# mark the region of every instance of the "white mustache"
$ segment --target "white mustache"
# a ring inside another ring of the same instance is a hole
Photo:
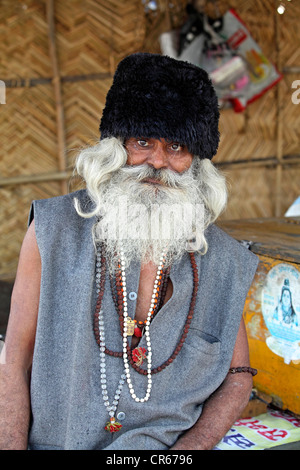
[[[120,169],[120,173],[123,173],[125,177],[124,181],[134,180],[136,182],[141,182],[145,179],[153,179],[171,188],[181,189],[187,185],[193,179],[192,170],[189,169],[183,173],[177,173],[171,170],[167,169],[157,169],[146,164],[142,165],[137,165],[131,166],[127,165]]]

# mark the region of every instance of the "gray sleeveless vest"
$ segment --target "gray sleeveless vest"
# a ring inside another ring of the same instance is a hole
[[[200,416],[203,402],[219,387],[227,375],[247,293],[250,287],[258,262],[257,257],[214,225],[207,230],[208,252],[205,256],[196,255],[199,277],[199,287],[195,311],[188,335],[180,352],[174,361],[162,371],[152,376],[152,389],[149,401],[138,404],[131,397],[126,383],[123,388],[116,415],[123,417],[121,430],[116,433],[105,432],[104,427],[109,418],[101,393],[99,349],[93,333],[93,318],[96,301],[95,276],[95,252],[91,232],[95,219],[83,219],[74,210],[74,197],[78,197],[82,205],[88,209],[90,202],[85,190],[65,196],[33,202],[29,221],[35,219],[36,235],[42,262],[42,273],[38,319],[31,382],[32,421],[29,436],[29,449],[48,449],[159,450],[168,449],[184,431],[190,428]],[[193,286],[193,278],[188,253],[180,261],[172,266],[170,276],[173,286],[173,295],[153,319],[150,328],[152,347],[152,367],[158,367],[171,356],[181,336],[189,309]],[[109,350],[122,351],[119,320],[111,295],[110,284],[107,277],[103,303],[106,343]],[[122,358],[106,356],[106,368],[108,395],[111,403],[124,368]],[[140,265],[135,265],[127,275],[129,315],[134,316],[139,281]],[[144,397],[148,379],[132,369],[131,377],[137,396]],[[145,346],[143,337],[139,346]]]

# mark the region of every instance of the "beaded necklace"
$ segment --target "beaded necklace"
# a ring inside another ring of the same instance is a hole
[[[116,432],[120,430],[122,425],[115,420],[115,412],[117,408],[122,389],[126,379],[131,396],[136,402],[145,402],[149,400],[152,386],[152,375],[159,372],[172,363],[180,351],[185,341],[193,317],[198,288],[198,272],[194,254],[190,252],[190,259],[193,272],[193,292],[189,311],[181,337],[172,355],[159,367],[151,369],[152,355],[150,335],[149,331],[151,320],[158,310],[163,300],[166,288],[169,273],[169,269],[164,271],[165,256],[162,255],[157,271],[151,302],[144,328],[147,347],[147,354],[146,356],[144,348],[135,348],[132,352],[128,340],[128,325],[129,319],[132,321],[128,315],[127,300],[126,279],[123,254],[121,250],[118,267],[119,269],[119,275],[116,280],[117,298],[113,296],[115,304],[118,310],[123,341],[123,352],[115,352],[108,349],[105,344],[105,336],[103,314],[101,309],[105,285],[106,263],[104,251],[104,247],[97,244],[96,269],[96,286],[98,297],[94,317],[94,329],[95,337],[100,349],[101,386],[104,403],[110,417],[110,421],[106,424],[105,429],[111,432]],[[112,405],[109,402],[106,383],[106,370],[105,355],[107,354],[116,357],[123,357],[124,367],[124,371],[119,382]],[[131,380],[130,368],[129,364],[139,373],[147,376],[147,389],[144,397],[140,398],[136,396]],[[147,358],[147,369],[140,368],[141,363],[141,359]]]

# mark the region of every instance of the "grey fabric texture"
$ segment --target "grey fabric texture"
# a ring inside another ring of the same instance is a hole
[[[200,416],[204,401],[222,384],[228,372],[246,297],[258,264],[258,258],[214,225],[207,230],[208,252],[203,256],[196,254],[199,277],[199,287],[194,316],[186,341],[176,359],[161,372],[152,376],[153,383],[149,402],[137,403],[131,397],[126,383],[123,388],[116,415],[121,411],[126,414],[119,433],[109,433],[103,429],[109,418],[101,394],[99,349],[93,333],[93,319],[96,301],[95,276],[95,262],[96,256],[91,233],[95,218],[86,219],[79,216],[74,209],[74,196],[88,209],[91,205],[85,189],[65,196],[32,202],[29,223],[34,217],[36,234],[42,262],[42,274],[38,320],[31,383],[32,422],[29,435],[29,449],[96,450],[162,450],[170,448],[181,434],[192,426]],[[170,277],[173,284],[173,295],[155,317],[150,326],[153,367],[157,367],[171,356],[182,333],[188,312],[193,288],[193,278],[188,252],[184,257],[171,268]],[[122,340],[118,315],[113,304],[109,280],[107,276],[103,301],[106,342],[108,349],[122,351]],[[111,403],[124,368],[122,358],[106,356],[108,395]],[[127,273],[127,292],[138,292],[140,267],[137,262]],[[148,378],[131,369],[131,377],[137,396],[144,397]],[[134,317],[136,298],[128,299],[130,317]],[[145,338],[138,345],[146,347]]]

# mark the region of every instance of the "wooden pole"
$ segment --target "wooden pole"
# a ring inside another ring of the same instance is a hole
[[[67,166],[66,157],[65,130],[64,114],[62,97],[61,86],[61,81],[58,64],[56,48],[54,17],[54,0],[47,0],[47,15],[48,27],[49,49],[53,72],[53,79],[56,107],[57,134],[58,154],[58,164],[60,172],[66,171]],[[61,190],[64,195],[68,192],[67,181],[63,180],[61,184]]]
[[[71,171],[55,172],[43,173],[31,175],[22,175],[11,177],[4,178],[0,178],[0,187],[11,186],[15,186],[25,184],[35,184],[44,182],[57,181],[65,181],[72,177],[73,171],[69,170]]]

